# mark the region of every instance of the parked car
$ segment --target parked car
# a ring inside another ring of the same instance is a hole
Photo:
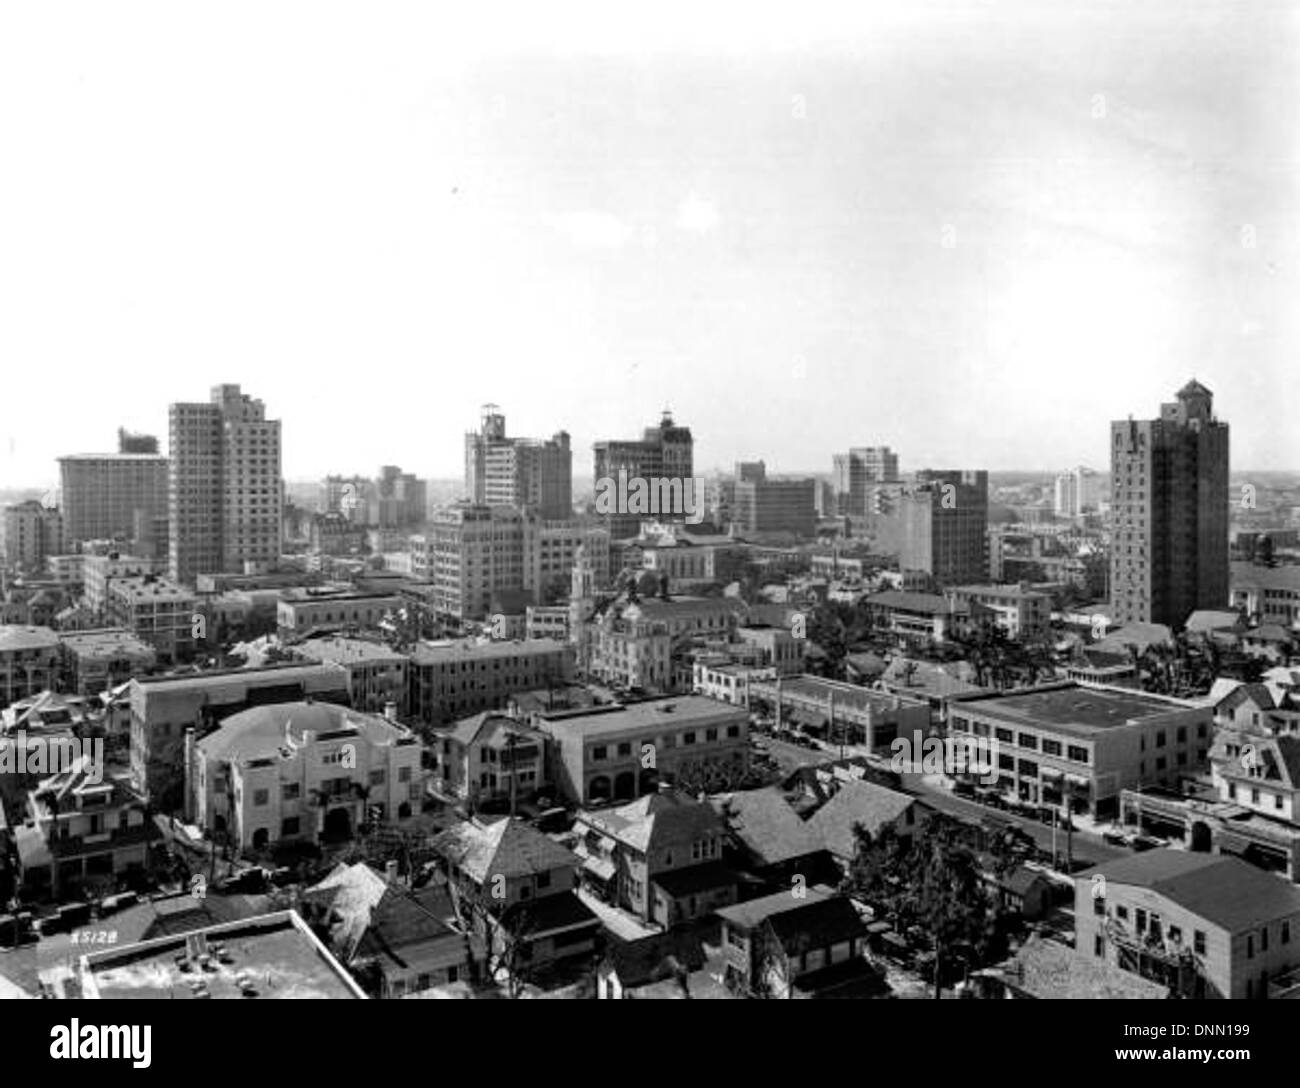
[[[1102,832],[1103,841],[1111,845],[1120,846],[1126,846],[1130,845],[1130,838],[1127,833],[1114,829],[1108,829]]]
[[[1129,844],[1134,850],[1140,852],[1163,847],[1168,845],[1166,841],[1146,834],[1140,834],[1133,837]]]

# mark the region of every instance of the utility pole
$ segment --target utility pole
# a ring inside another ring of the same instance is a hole
[[[506,749],[510,759],[510,819],[514,819],[516,815],[516,800],[517,772],[515,758],[515,748],[518,742],[518,735],[511,729],[506,736]]]

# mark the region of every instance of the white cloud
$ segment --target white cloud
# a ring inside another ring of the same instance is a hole
[[[721,219],[714,205],[695,193],[691,193],[683,201],[679,207],[676,222],[680,229],[696,233],[707,233],[715,229]]]

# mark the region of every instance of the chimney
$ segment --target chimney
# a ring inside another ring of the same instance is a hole
[[[385,879],[388,884],[395,884],[398,880],[398,864],[397,860],[388,860],[385,865]]]

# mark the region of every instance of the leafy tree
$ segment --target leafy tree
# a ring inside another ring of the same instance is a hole
[[[968,831],[958,822],[941,814],[934,814],[909,842],[902,840],[888,824],[874,837],[861,826],[856,828],[857,849],[846,879],[846,889],[878,907],[896,930],[905,932],[917,927],[928,936],[934,955],[934,997],[939,998],[944,965],[961,956],[967,963],[986,962],[1005,951],[1005,915],[988,897],[979,859],[967,842]],[[1012,863],[1009,849],[995,849],[995,869]]]

